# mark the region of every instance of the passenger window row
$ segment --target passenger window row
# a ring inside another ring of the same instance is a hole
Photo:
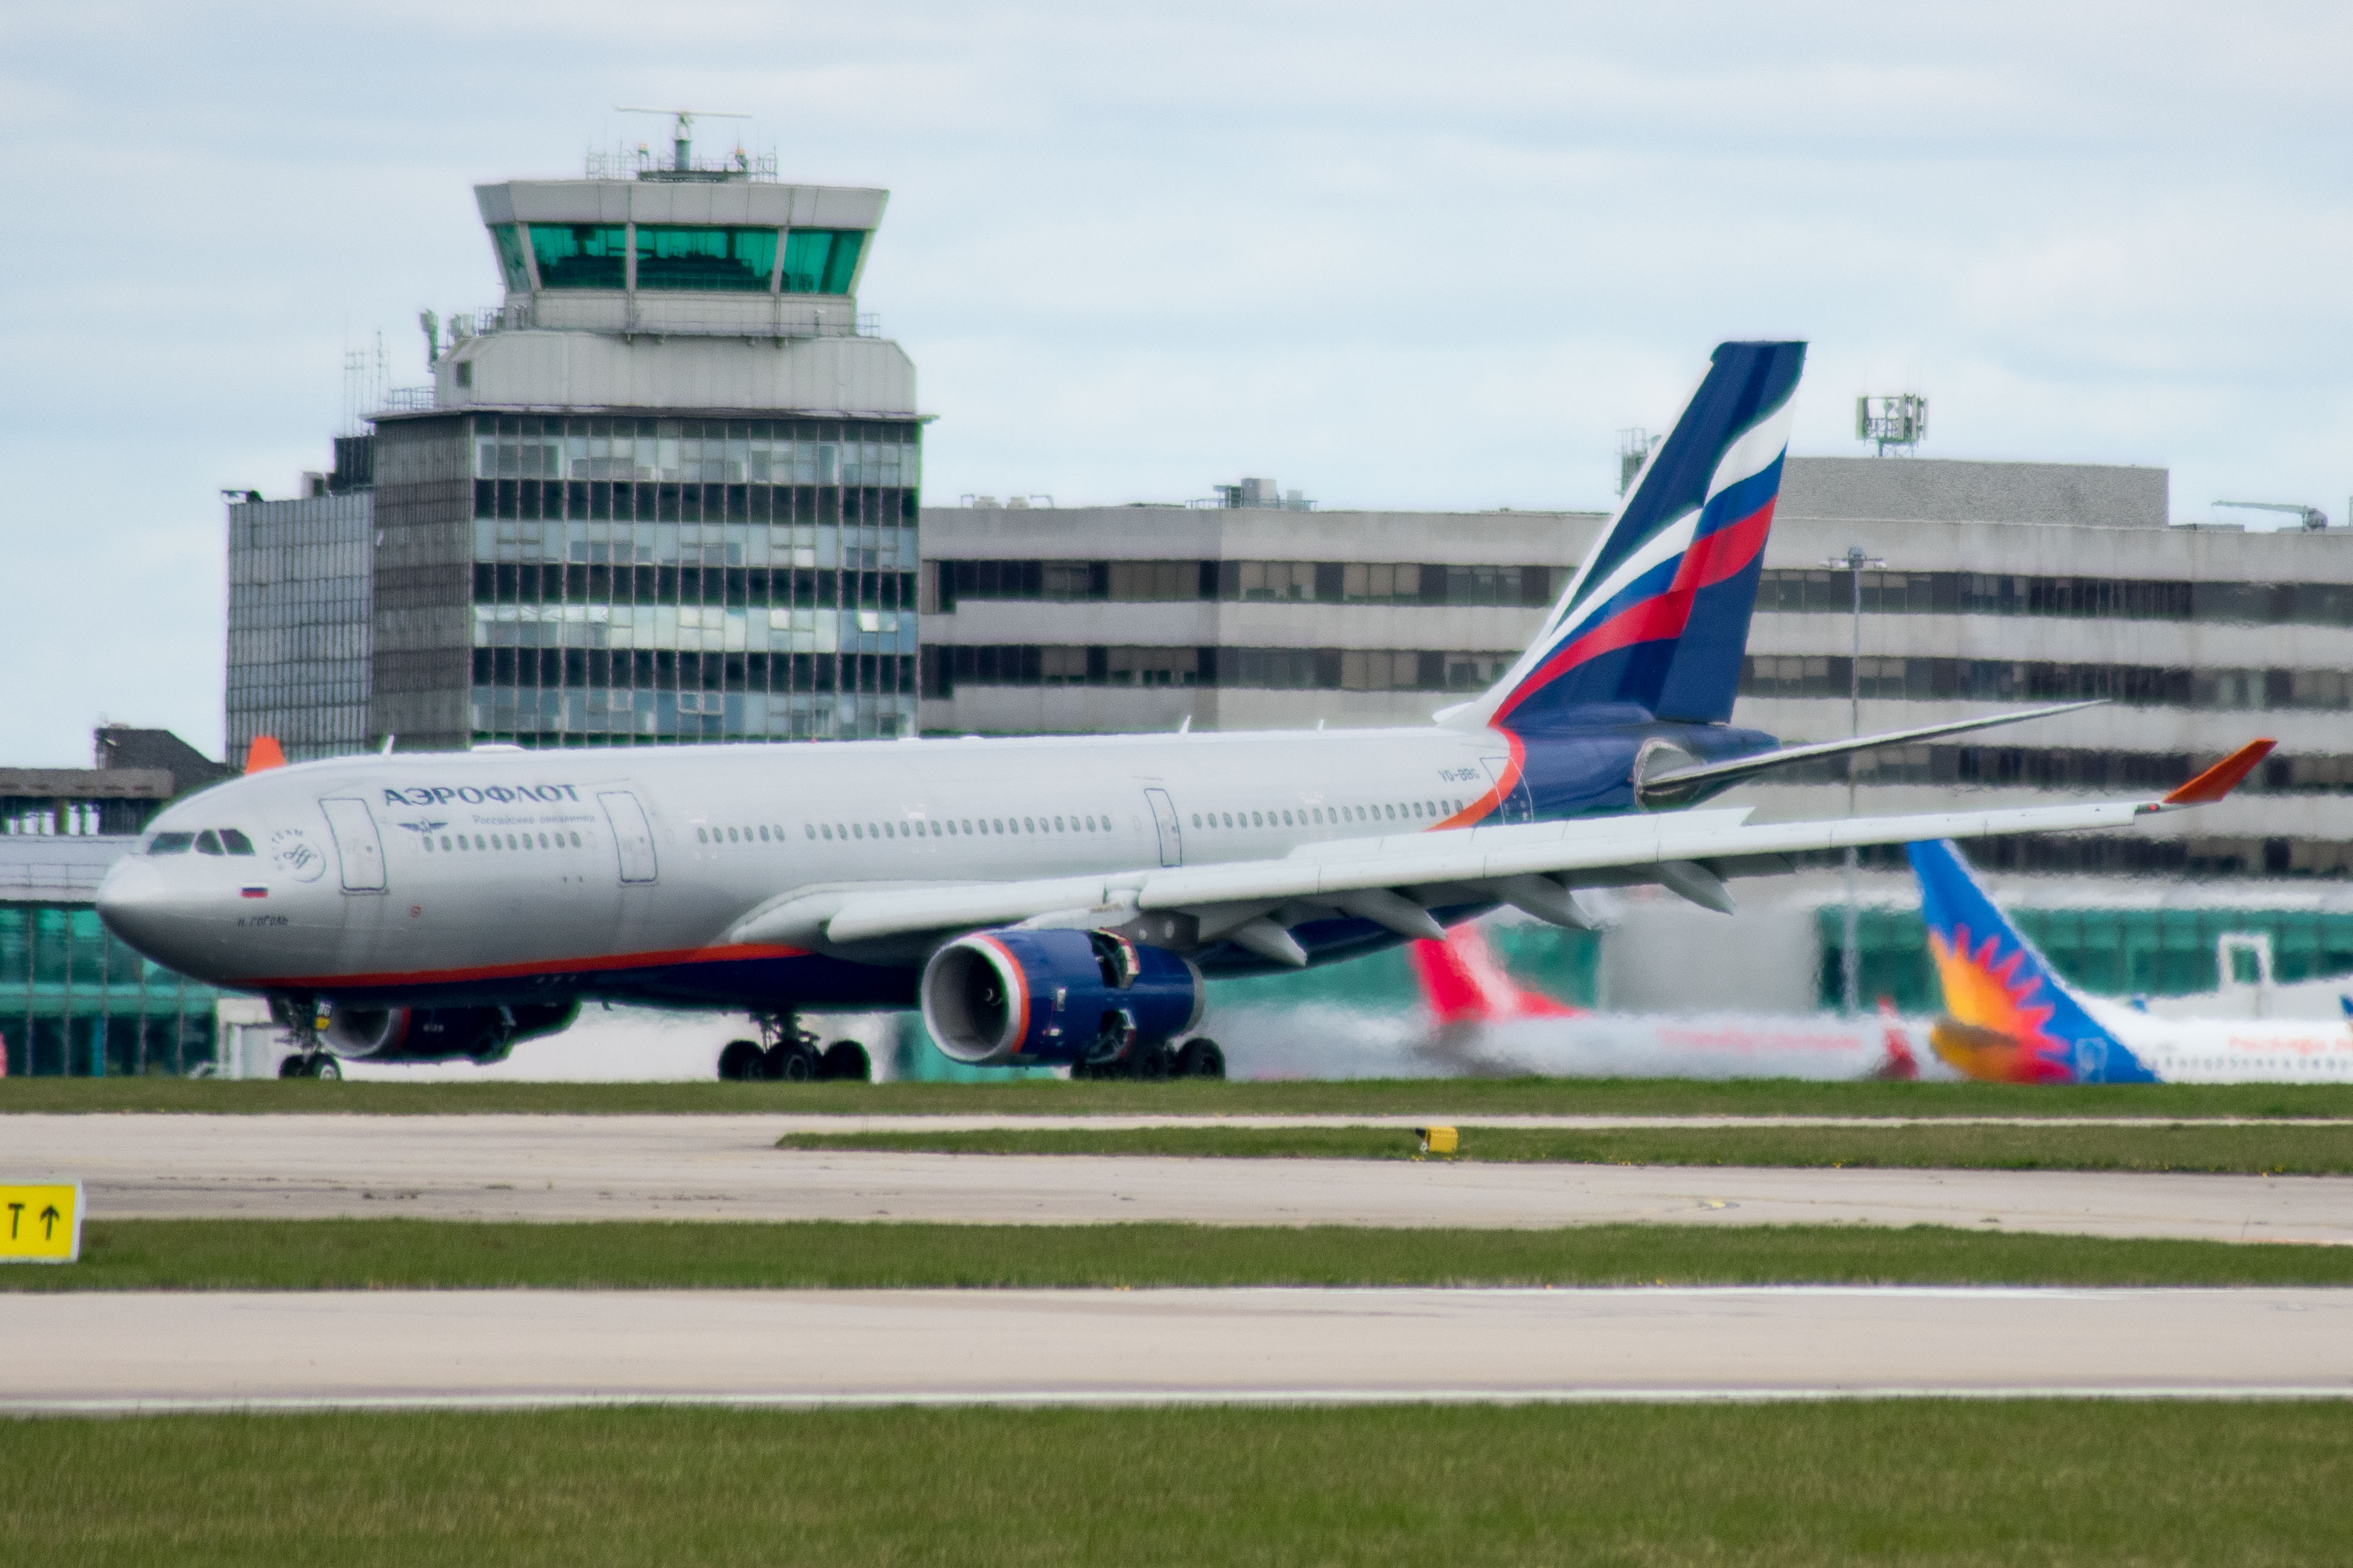
[[[1093,833],[1112,831],[1113,825],[1107,814],[969,819],[913,819],[902,822],[804,824],[805,838],[822,841],[886,839],[970,836]],[[705,844],[780,842],[787,837],[784,827],[697,827],[697,841]]]
[[[1460,798],[1343,806],[1298,808],[1284,810],[1193,813],[1193,826],[1241,828],[1337,825],[1346,823],[1377,823],[1384,821],[1432,820],[1460,813],[1466,805]]]
[[[438,847],[444,851],[452,851],[455,838],[455,850],[483,850],[583,847],[583,840],[580,833],[558,831],[553,834],[542,832],[535,835],[530,832],[510,833],[441,835]],[[422,843],[428,852],[434,850],[434,839],[427,835]]]
[[[1108,816],[1075,816],[929,819],[914,819],[902,823],[804,824],[805,837],[823,840],[1020,835],[1108,832],[1113,826]]]
[[[147,853],[153,856],[176,855],[191,851],[212,856],[253,856],[258,852],[248,836],[234,828],[203,830],[199,832],[159,832],[151,842]]]
[[[772,835],[769,826],[762,825],[757,826],[728,827],[697,827],[698,842],[711,843],[732,842],[752,842],[755,841],[782,842],[786,837],[785,829],[780,826],[776,826]]]

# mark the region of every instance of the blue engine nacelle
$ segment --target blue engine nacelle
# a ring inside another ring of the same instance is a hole
[[[1198,1024],[1207,1000],[1201,973],[1188,959],[1102,931],[1008,929],[973,934],[949,943],[935,952],[923,972],[920,994],[923,1015],[932,1037],[944,1054],[962,1063],[990,1066],[1059,1065],[1108,1058],[1130,1042],[1161,1043]]]

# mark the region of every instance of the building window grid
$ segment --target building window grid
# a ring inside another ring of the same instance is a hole
[[[939,561],[935,566],[942,611],[952,612],[959,600],[1292,603],[1539,607],[1550,605],[1565,578],[1555,567],[1260,560],[1060,561],[1012,559]]]
[[[887,422],[583,419],[479,416],[470,430],[476,475],[472,729],[478,737],[533,745],[634,744],[681,741],[880,737],[915,732],[917,426]]]
[[[340,496],[233,506],[229,510],[230,591],[225,687],[229,745],[236,754],[259,732],[272,733],[295,761],[347,753],[366,744],[371,499],[363,493]]]
[[[2012,616],[2251,624],[2353,625],[2353,584],[2135,579],[1947,572],[1873,571],[1862,573],[1862,607],[1865,614]],[[1761,614],[1850,614],[1853,586],[1843,571],[1773,569],[1762,572],[1757,607]]]
[[[1883,700],[2063,701],[2101,699],[2134,706],[2165,706],[2222,710],[2343,710],[2353,707],[2353,673],[2345,670],[2150,666],[1935,658],[1865,658],[1857,665],[1846,656],[1750,656],[1744,660],[1740,695],[1758,699],[1846,699],[1853,683],[1863,699]]]
[[[959,600],[1233,601],[1279,603],[1547,606],[1567,584],[1567,569],[1555,567],[1274,561],[1098,562],[1022,560],[963,560],[938,562],[943,610]],[[1930,614],[2353,626],[2353,584],[2200,582],[1943,572],[1867,572],[1862,575],[1865,614]],[[1843,572],[1775,569],[1760,574],[1758,614],[1847,614],[1852,587]]]
[[[925,697],[951,698],[958,686],[1216,687],[1229,689],[1380,691],[1474,691],[1483,689],[1502,676],[1519,657],[1517,651],[1459,651],[1203,647],[1007,645],[933,645],[923,649],[923,690]]]

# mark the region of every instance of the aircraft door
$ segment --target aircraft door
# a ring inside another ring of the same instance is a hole
[[[624,883],[652,883],[658,879],[658,862],[650,826],[638,799],[628,791],[601,792],[597,797],[613,832],[617,849],[619,880]]]
[[[385,892],[387,888],[385,861],[380,835],[364,801],[351,797],[321,799],[320,805],[327,819],[339,858],[343,890],[353,892]]]
[[[1508,755],[1481,758],[1481,764],[1500,794],[1493,822],[1504,825],[1530,823],[1535,819],[1533,802],[1524,772]]]
[[[1161,865],[1168,868],[1183,865],[1181,829],[1177,814],[1166,791],[1155,787],[1145,790],[1156,826]]]

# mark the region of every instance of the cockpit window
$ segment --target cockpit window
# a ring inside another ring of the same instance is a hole
[[[222,856],[225,852],[216,831],[206,829],[198,834],[194,847],[197,853],[214,856]]]
[[[257,853],[251,841],[242,831],[232,829],[219,829],[221,841],[229,854],[239,856],[251,856]]]
[[[185,832],[164,832],[157,834],[149,847],[149,853],[155,856],[181,854],[189,851],[195,836]]]

